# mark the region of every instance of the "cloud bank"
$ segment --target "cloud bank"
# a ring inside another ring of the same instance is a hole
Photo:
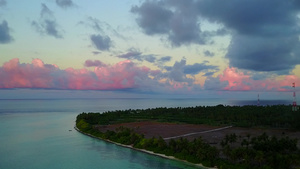
[[[207,72],[207,70],[214,70],[218,68],[204,64],[200,65],[187,65],[185,60],[183,59],[172,66],[168,67],[166,71],[154,70],[144,66],[137,66],[134,62],[127,60],[122,61],[113,65],[108,65],[98,60],[86,60],[84,66],[90,68],[77,69],[69,68],[62,70],[57,65],[49,64],[45,64],[41,59],[33,59],[31,63],[20,63],[18,57],[3,64],[0,68],[0,88],[4,89],[13,88],[29,88],[52,89],[83,90],[133,90],[143,92],[166,93],[198,93],[204,90],[237,91],[290,91],[292,83],[300,84],[300,79],[293,75],[284,76],[280,79],[266,79],[254,80],[250,75],[240,71],[237,68],[231,67],[226,68],[222,73],[215,77],[208,75],[203,86],[198,85],[194,76],[198,72]]]
[[[139,5],[131,7],[131,11],[136,17],[136,22],[146,35],[153,36],[163,36],[174,47],[193,44],[202,45],[212,41],[212,37],[230,34],[232,38],[227,53],[225,57],[228,58],[230,66],[253,71],[273,72],[277,74],[289,74],[300,61],[300,44],[299,40],[300,30],[299,21],[300,3],[295,0],[228,0],[224,1],[216,0],[189,0],[185,1],[163,0],[158,0],[150,1],[146,0]],[[213,24],[221,25],[218,30],[210,31],[202,31],[201,27],[202,21],[207,21]],[[205,51],[205,56],[214,56],[209,51]]]
[[[225,1],[224,1],[211,0],[207,1],[199,1],[197,5],[200,15],[205,17],[214,22],[221,23],[233,31],[231,42],[226,56],[230,62],[230,66],[251,70],[262,71],[283,71],[292,70],[296,65],[300,63],[299,51],[300,43],[298,38],[300,31],[298,14],[300,9],[295,6],[296,5],[294,0],[286,1],[276,0],[271,2],[267,0],[262,1],[258,0]]]
[[[213,77],[209,76],[206,80],[204,85],[204,89],[208,90],[212,90],[245,91],[291,91],[292,89],[292,83],[300,84],[300,78],[294,75],[287,75],[280,78],[273,78],[275,77],[264,79],[260,79],[256,80],[250,75],[238,70],[237,68],[232,67],[228,67],[221,74],[216,77]]]
[[[182,45],[189,45],[193,43],[200,44],[205,44],[205,38],[203,35],[197,22],[198,16],[194,14],[194,6],[193,1],[146,1],[140,6],[134,6],[131,8],[131,12],[137,15],[137,24],[141,27],[145,34],[150,35],[165,35],[172,46],[178,47]]]
[[[145,82],[153,80],[149,77],[160,72],[153,71],[146,67],[138,67],[133,62],[126,60],[113,65],[106,65],[99,61],[94,61],[88,60],[85,62],[85,66],[90,67],[95,67],[93,72],[86,69],[77,69],[69,68],[61,71],[58,66],[49,64],[44,64],[42,60],[38,59],[33,59],[31,64],[20,63],[17,58],[5,63],[0,69],[0,88],[32,88],[55,89],[65,89],[88,90],[114,90],[136,88],[142,87]]]

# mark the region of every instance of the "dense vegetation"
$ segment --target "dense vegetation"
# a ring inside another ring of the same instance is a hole
[[[106,112],[89,117],[89,114],[84,114],[86,122],[93,125],[96,124],[104,125],[116,123],[129,122],[147,120],[156,120],[166,122],[174,122],[194,124],[224,125],[233,125],[239,127],[253,127],[260,126],[276,128],[281,128],[300,129],[300,112],[291,112],[291,106],[280,105],[268,106],[227,106],[220,105],[216,106],[202,106],[182,108],[181,107],[175,108],[157,108],[141,110],[140,109],[134,110],[124,110],[110,111]],[[81,115],[77,116],[80,118]]]
[[[213,147],[206,143],[200,138],[194,140],[190,142],[186,139],[181,138],[176,140],[172,139],[168,143],[161,137],[157,138],[153,137],[149,139],[144,138],[144,136],[136,133],[131,129],[120,126],[116,131],[112,131],[108,130],[103,133],[94,128],[90,124],[86,123],[84,119],[80,119],[80,120],[77,124],[77,128],[81,131],[103,139],[108,140],[122,144],[127,145],[132,145],[134,148],[143,149],[157,153],[164,154],[168,156],[173,156],[179,159],[186,160],[193,163],[202,163],[207,166],[215,166],[219,155],[219,151],[217,148]]]
[[[227,135],[221,142],[223,156],[228,162],[218,165],[224,168],[232,168],[230,169],[239,168],[246,168],[269,169],[285,169],[294,168],[300,164],[300,152],[297,146],[297,139],[291,139],[288,137],[283,137],[279,139],[273,136],[271,137],[264,133],[261,135],[256,137],[252,137],[248,134],[247,138],[242,138],[242,141],[240,140],[240,145],[234,145],[241,137],[234,134]]]
[[[167,142],[160,137],[147,139],[142,135],[135,133],[132,129],[121,127],[114,131],[107,131],[103,133],[96,129],[94,125],[103,125],[116,123],[146,120],[154,120],[185,123],[219,125],[228,125],[228,124],[245,127],[261,126],[270,127],[290,128],[295,130],[299,129],[299,112],[291,112],[290,106],[271,106],[261,107],[253,106],[233,107],[220,105],[213,107],[177,108],[160,108],[141,110],[124,110],[101,113],[83,113],[77,116],[76,125],[82,132],[88,133],[94,136],[127,145],[131,145],[136,148],[149,150],[158,153],[175,156],[176,158],[186,160],[193,163],[201,163],[208,167],[216,166],[223,169],[253,169],[284,169],[293,168],[300,165],[300,151],[297,145],[297,140],[286,137],[278,138],[264,134],[257,137],[252,137],[249,135],[245,137],[238,136],[234,134],[227,135],[221,142],[221,148],[218,149],[205,142],[200,138],[191,141],[181,138]]]

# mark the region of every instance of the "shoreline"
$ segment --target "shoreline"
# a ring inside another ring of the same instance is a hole
[[[80,133],[93,138],[105,141],[109,143],[111,143],[122,147],[127,148],[141,152],[151,155],[153,155],[167,159],[171,160],[175,160],[177,161],[186,163],[194,166],[199,167],[206,169],[216,169],[218,168],[210,167],[206,167],[201,164],[202,163],[197,164],[189,162],[185,160],[183,160],[176,158],[173,156],[167,156],[163,154],[155,153],[154,152],[143,149],[134,148],[134,147],[130,145],[126,145],[111,141],[112,140],[103,139],[99,137],[97,137],[87,133],[85,133],[81,131],[75,126],[74,125],[74,129]]]

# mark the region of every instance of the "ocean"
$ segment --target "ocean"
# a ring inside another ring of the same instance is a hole
[[[0,100],[0,169],[95,169],[128,168],[133,169],[154,168],[170,169],[193,168],[196,166],[173,160],[166,159],[136,151],[109,143],[83,135],[73,129],[77,115],[83,112],[102,112],[115,110],[134,109],[142,109],[160,107],[192,107],[201,105],[212,106],[220,104],[227,105],[256,105],[257,101],[246,100],[240,101],[236,101],[220,99],[159,99],[132,98],[128,99],[20,99]],[[290,104],[290,101],[280,100],[260,101],[260,105],[286,104]]]

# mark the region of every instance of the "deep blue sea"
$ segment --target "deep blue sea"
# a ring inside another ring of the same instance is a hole
[[[227,105],[256,105],[258,101],[234,101],[218,99],[147,99],[140,98],[135,99],[50,99],[0,100],[0,169],[92,169],[96,168],[107,169],[124,169],[128,168],[132,169],[153,168],[175,169],[184,168],[195,168],[195,166],[173,160],[169,160],[118,146],[80,134],[73,129],[76,117],[79,113],[86,112],[103,112],[113,110],[136,109],[141,109],[159,107],[192,107],[201,105],[212,106],[220,104]],[[273,100],[271,101],[260,101],[260,105],[286,104],[290,104],[290,101],[280,100]]]

